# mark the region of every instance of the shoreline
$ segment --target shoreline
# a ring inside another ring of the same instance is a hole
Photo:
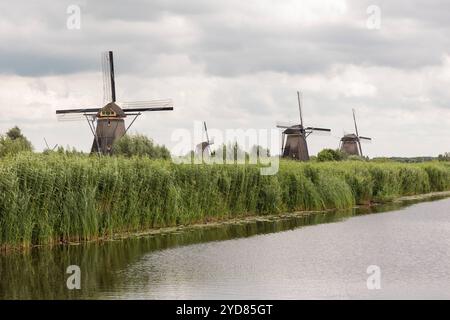
[[[127,234],[117,234],[100,241],[107,241],[122,240],[134,237],[142,237],[169,233],[181,231],[185,231],[191,229],[198,229],[210,227],[217,227],[223,225],[246,223],[249,223],[257,221],[264,221],[275,220],[283,218],[309,216],[307,215],[315,214],[363,208],[368,208],[392,203],[413,202],[424,202],[427,200],[438,200],[450,197],[450,191],[445,191],[441,192],[434,192],[423,194],[408,196],[402,196],[386,202],[374,202],[367,204],[354,206],[350,208],[342,209],[331,208],[333,209],[318,210],[300,211],[267,215],[253,215],[215,221],[211,222],[199,223],[188,225],[181,225],[174,227],[170,227],[155,229]],[[76,245],[81,243],[71,243],[68,245]]]
[[[44,245],[18,246],[6,246],[0,247],[0,254],[12,252],[22,252],[33,249],[46,248],[50,248],[60,246],[74,246],[92,243],[100,243],[112,241],[119,241],[132,238],[136,238],[181,232],[200,229],[217,227],[225,225],[244,224],[260,221],[268,221],[286,218],[309,216],[309,215],[316,214],[361,208],[369,208],[392,203],[406,203],[410,202],[414,203],[438,200],[450,197],[450,189],[449,191],[435,192],[430,193],[406,196],[401,196],[385,202],[373,202],[366,204],[358,205],[344,209],[331,209],[288,212],[278,214],[262,215],[252,215],[199,223],[169,227],[157,228],[137,232],[117,233],[112,235],[90,240],[73,242],[62,242]]]

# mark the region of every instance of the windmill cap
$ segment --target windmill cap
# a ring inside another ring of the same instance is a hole
[[[291,126],[285,130],[284,131],[283,133],[286,134],[298,134],[299,132],[299,131],[303,130],[303,126],[301,125],[295,125]]]
[[[126,115],[124,111],[114,102],[110,102],[102,108],[101,108],[97,114],[97,117],[102,117],[102,115],[100,114],[110,111],[111,113],[111,111],[115,113],[117,117],[126,117]]]
[[[353,133],[351,134],[345,134],[341,139],[341,141],[353,141],[358,139],[355,133],[354,135]]]

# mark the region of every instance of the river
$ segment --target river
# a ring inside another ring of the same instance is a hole
[[[251,222],[183,230],[178,232],[99,243],[33,249],[28,252],[0,254],[0,299],[269,299],[392,299],[396,298],[417,299],[450,299],[450,198],[426,202],[388,205],[352,210],[313,214],[309,216],[291,216],[280,219],[270,218]],[[69,265],[80,266],[80,289],[69,290],[65,282],[69,276],[65,271]]]

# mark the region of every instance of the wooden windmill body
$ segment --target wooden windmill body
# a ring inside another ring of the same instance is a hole
[[[288,158],[303,161],[309,161],[309,154],[305,131],[302,125],[294,125],[284,130],[283,133],[284,146],[282,151],[282,155],[284,158]]]
[[[106,154],[111,152],[113,144],[119,139],[126,134],[125,119],[126,115],[122,109],[115,103],[111,102],[105,106],[96,114],[97,122],[95,135],[91,150],[92,153],[99,153]]]
[[[353,111],[353,116],[355,131],[357,133],[346,134],[341,138],[340,145],[340,150],[345,153],[349,155],[363,156],[363,154],[361,144],[361,140],[371,141],[371,138],[367,137],[359,136],[358,129],[356,121],[355,111],[353,108],[352,113]]]
[[[103,75],[104,99],[106,104],[101,108],[69,109],[55,111],[60,120],[77,120],[85,118],[88,123],[94,138],[91,149],[91,153],[108,154],[112,154],[114,143],[127,133],[129,129],[135,121],[143,112],[156,111],[169,111],[173,110],[173,104],[170,99],[133,102],[122,102],[120,103],[116,101],[115,81],[114,71],[113,52],[110,51],[103,54],[102,66],[103,70]],[[134,117],[130,124],[126,128],[125,119],[128,115]]]
[[[359,156],[361,155],[358,138],[355,134],[345,134],[341,139],[340,150],[345,153],[349,155],[355,155]]]
[[[283,158],[286,158],[301,161],[309,161],[309,153],[308,149],[307,138],[312,132],[317,131],[330,132],[330,129],[313,127],[304,127],[303,122],[303,118],[302,107],[300,93],[301,92],[297,92],[298,103],[299,107],[300,124],[292,125],[277,125],[278,128],[286,129],[282,133],[282,148],[281,153]]]

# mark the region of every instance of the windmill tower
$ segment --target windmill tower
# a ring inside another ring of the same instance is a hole
[[[299,111],[300,123],[295,125],[282,125],[280,124],[276,127],[285,129],[282,133],[282,148],[281,152],[283,158],[288,158],[301,161],[309,161],[309,156],[308,147],[306,139],[312,132],[317,131],[330,132],[330,129],[313,127],[304,127],[303,118],[301,99],[300,92],[297,92]]]
[[[209,137],[206,123],[204,120],[203,124],[206,137],[206,141],[204,141],[196,145],[196,149],[195,154],[198,156],[203,157],[212,155],[210,147],[214,142],[214,141],[209,139]]]
[[[355,112],[354,108],[353,110],[352,108],[355,131],[357,133],[346,134],[341,138],[340,145],[340,150],[345,153],[349,155],[352,155],[363,156],[361,145],[361,140],[364,140],[371,141],[371,138],[367,137],[359,136],[357,124],[356,119]]]
[[[111,154],[114,143],[123,136],[124,136],[135,121],[143,112],[158,111],[169,111],[173,110],[173,104],[171,100],[158,100],[131,102],[124,102],[120,103],[116,101],[115,78],[114,70],[113,51],[102,53],[103,87],[105,105],[101,108],[68,109],[55,111],[60,121],[65,121],[86,119],[88,123],[94,138],[91,150],[91,153],[107,154]],[[128,126],[129,127],[125,127],[125,119],[128,115],[134,117]]]

